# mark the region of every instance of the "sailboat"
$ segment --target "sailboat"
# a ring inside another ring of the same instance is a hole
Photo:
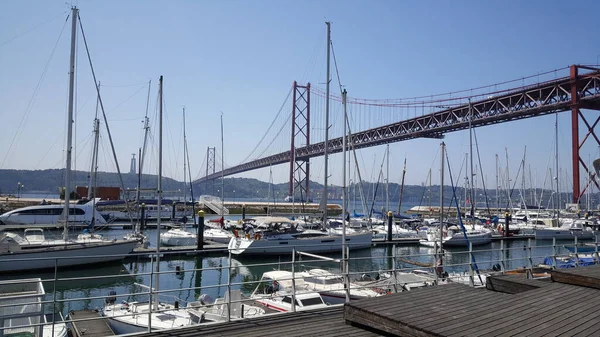
[[[74,209],[70,206],[68,189],[71,183],[72,135],[72,126],[74,106],[75,48],[78,11],[76,7],[72,7],[72,26],[70,60],[68,116],[67,145],[66,151],[65,200],[63,211],[63,235],[64,245],[37,248],[23,249],[25,242],[20,242],[16,238],[5,233],[0,236],[0,269],[4,272],[17,272],[38,269],[45,269],[59,267],[67,267],[119,260],[123,259],[125,255],[133,251],[138,241],[119,240],[107,241],[100,240],[91,242],[72,242],[68,237],[68,230],[69,218]]]
[[[255,255],[284,254],[290,253],[294,250],[315,253],[321,253],[345,251],[349,249],[361,249],[370,247],[372,243],[372,232],[363,232],[346,235],[345,226],[342,226],[342,235],[334,235],[314,230],[299,230],[297,224],[286,218],[272,218],[264,220],[266,230],[257,233],[252,237],[235,237],[230,240],[228,246],[229,251],[233,254]],[[327,228],[327,204],[328,154],[329,102],[330,66],[330,22],[326,22],[327,28],[327,61],[326,104],[324,162],[324,189],[320,205],[323,214],[322,221],[322,228]],[[344,159],[344,192],[345,194],[345,182],[346,176]],[[345,207],[346,199],[344,195],[343,214],[346,210]]]
[[[420,244],[437,249],[441,247],[466,247],[470,243],[473,245],[480,245],[492,243],[492,234],[490,231],[467,229],[462,229],[458,226],[444,221],[444,204],[443,200],[444,182],[444,163],[445,145],[442,141],[441,148],[441,172],[440,195],[440,215],[439,222],[430,224],[433,226],[437,226],[437,228],[428,230],[426,234],[426,239],[420,240]]]
[[[173,246],[192,246],[196,245],[197,235],[188,231],[181,227],[180,225],[174,226],[167,231],[160,234],[160,242],[162,245]],[[188,209],[187,208],[186,191],[187,187],[186,180],[186,154],[184,153],[184,195],[184,210]],[[187,147],[186,135],[185,122],[185,108],[183,108],[183,126],[184,148],[184,152]],[[185,222],[184,220],[183,226],[185,226]]]
[[[167,231],[160,234],[160,241],[162,245],[171,246],[195,246],[197,242],[197,235],[180,226],[174,226]],[[214,241],[214,242],[227,244],[233,236],[234,234],[219,227],[204,226],[204,232],[203,237],[207,240]],[[184,146],[184,202],[186,206],[187,203],[185,191],[187,187],[185,180],[186,175],[187,143],[185,127],[185,107],[183,110],[183,124]],[[187,164],[189,170],[189,161],[188,159]],[[224,210],[223,205],[221,205],[221,210]]]

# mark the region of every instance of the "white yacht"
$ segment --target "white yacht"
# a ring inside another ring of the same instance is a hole
[[[492,242],[492,231],[481,229],[465,229],[464,233],[458,226],[454,225],[443,228],[442,237],[442,243],[444,247],[467,247],[470,243],[474,246],[488,244]],[[439,228],[427,231],[427,238],[420,241],[421,244],[426,246],[433,247],[440,242],[440,237]]]
[[[579,239],[593,239],[595,234],[590,226],[594,223],[590,220],[578,219],[569,224],[569,223],[562,227],[544,228],[535,230],[535,240],[568,239],[572,239],[576,237]]]
[[[327,270],[315,268],[298,273],[301,278],[301,283],[296,280],[296,285],[301,284],[306,284],[310,290],[318,292],[326,303],[331,304],[340,304],[345,302],[346,296],[346,290],[343,277],[342,275],[335,274]],[[365,298],[381,296],[382,293],[372,290],[371,288],[350,282],[349,285],[349,300],[355,300]]]
[[[232,254],[257,255],[274,255],[291,253],[293,249],[305,252],[316,253],[336,252],[341,250],[342,246],[342,235],[331,235],[325,232],[314,230],[302,230],[291,220],[279,217],[273,217],[272,219],[264,218],[261,224],[257,225],[257,230],[262,228],[262,231],[257,231],[252,237],[241,237],[240,235],[231,239],[228,245],[228,249]],[[345,237],[347,247],[351,250],[367,248],[371,246],[372,242],[372,235],[369,231],[364,233],[348,234]]]
[[[173,227],[167,231],[160,233],[160,241],[161,245],[170,246],[195,246],[197,241],[197,235],[193,233],[189,232],[184,229],[180,227]]]
[[[256,288],[250,298],[260,304],[271,309],[282,312],[303,311],[313,309],[324,308],[328,306],[324,301],[320,294],[309,289],[308,285],[303,283],[301,279],[294,281],[295,286],[292,288],[292,273],[287,271],[271,271],[264,273]]]
[[[61,228],[65,225],[61,221],[64,209],[64,204],[42,204],[38,205],[20,208],[4,213],[0,217],[0,230],[34,228]],[[68,227],[86,227],[93,223],[97,225],[107,224],[105,218],[95,209],[94,204],[96,201],[92,200],[84,204],[69,204],[69,218]]]

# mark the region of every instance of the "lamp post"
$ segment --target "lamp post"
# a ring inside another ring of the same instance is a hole
[[[18,200],[20,197],[21,184],[19,181],[18,183],[17,198]]]
[[[235,188],[233,191],[233,196],[234,202],[236,197],[235,192]]]

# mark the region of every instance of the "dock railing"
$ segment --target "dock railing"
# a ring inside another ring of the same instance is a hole
[[[486,246],[446,249],[440,264],[430,247],[417,250],[402,245],[384,244],[382,249],[351,250],[347,259],[341,259],[341,252],[323,256],[294,249],[291,254],[281,255],[276,262],[257,262],[255,258],[241,265],[227,249],[206,251],[193,249],[174,252],[165,251],[160,253],[162,263],[172,264],[191,262],[193,268],[163,268],[156,272],[156,252],[135,253],[124,256],[125,269],[122,263],[118,266],[119,272],[111,274],[88,275],[92,273],[69,275],[70,271],[59,267],[61,258],[53,258],[55,269],[43,276],[46,293],[42,301],[19,304],[28,305],[41,304],[46,312],[68,315],[71,310],[88,309],[100,310],[109,298],[116,297],[125,301],[143,301],[157,298],[179,304],[179,310],[187,310],[185,303],[195,302],[198,294],[209,293],[226,296],[224,322],[248,318],[232,316],[232,306],[275,296],[271,294],[257,294],[252,298],[248,298],[261,282],[260,273],[270,270],[286,270],[292,272],[292,311],[296,311],[296,295],[308,291],[315,292],[314,288],[298,287],[301,272],[316,268],[326,270],[344,279],[339,288],[345,295],[341,302],[354,301],[355,289],[371,289],[382,295],[405,291],[418,287],[441,286],[447,283],[456,282],[475,287],[485,286],[485,277],[490,275],[512,273],[521,273],[530,278],[547,277],[544,271],[565,267],[578,267],[599,262],[599,244],[597,238],[584,244],[578,240],[562,241],[553,240],[499,241],[493,246]],[[99,294],[95,291],[84,292],[85,296],[77,294],[66,296],[65,284],[94,284],[93,289],[120,289],[120,293]],[[155,277],[162,279],[189,279],[189,284],[156,289]],[[9,329],[38,327],[55,322],[35,322],[27,325],[0,325],[0,337]],[[69,324],[83,324],[87,321],[69,317],[64,321]],[[0,312],[7,312],[14,304],[0,302]],[[167,310],[150,306],[148,317]],[[240,290],[246,296],[233,301],[231,293]],[[248,274],[240,275],[240,267],[250,270]],[[203,276],[211,281],[203,283],[199,278]],[[0,322],[6,322],[8,317],[0,317]],[[106,319],[99,314],[94,320]],[[20,278],[16,275],[10,278],[15,281]],[[152,325],[148,325],[148,331],[152,330]],[[212,258],[203,263],[207,256]],[[147,287],[139,287],[139,282]],[[129,272],[122,273],[123,268]]]

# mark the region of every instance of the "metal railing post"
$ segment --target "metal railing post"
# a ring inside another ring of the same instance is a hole
[[[292,250],[292,276],[292,304],[291,302],[292,308],[292,312],[296,312],[296,304],[295,306],[296,300],[296,296],[295,277],[295,265],[296,251],[294,247]]]
[[[57,290],[56,292],[57,275],[58,263],[58,259],[55,259],[54,273],[53,292],[53,306],[52,304],[53,309],[52,318],[53,316],[52,329],[52,334],[54,337],[54,331],[56,319],[55,314],[57,309],[56,306],[56,298]],[[40,329],[43,330],[43,326],[39,326],[35,328],[36,330]]]
[[[506,264],[507,262],[505,258],[505,240],[503,239],[501,239],[500,244],[500,250],[501,258],[500,256],[501,268],[501,273],[504,274],[505,274],[506,270]]]
[[[597,264],[599,263],[600,259],[599,260],[598,245],[598,236],[596,235],[594,235],[595,242],[594,243],[594,263]]]
[[[574,236],[574,247],[575,263],[575,267],[579,267],[578,247],[577,244],[578,244],[578,240],[577,236]]]
[[[147,332],[151,332],[152,313],[153,309],[152,310],[153,298],[153,291],[154,269],[154,254],[151,254],[150,257],[151,266],[150,267],[150,288],[148,289],[149,305],[150,310],[148,312],[148,321]]]
[[[231,303],[232,305],[231,298],[231,262],[232,258],[231,255],[231,251],[228,251],[228,264],[227,271],[228,269],[227,280],[227,296],[228,300],[227,305],[227,320],[225,321],[229,322],[231,319]]]
[[[529,237],[528,242],[528,247],[527,252],[528,252],[527,256],[528,260],[527,273],[527,278],[529,279],[533,278],[532,271],[533,268],[532,253],[531,239]]]
[[[556,269],[557,250],[556,247],[556,237],[553,237],[552,246],[552,268],[553,270]]]
[[[392,264],[393,270],[394,284],[393,282],[394,289],[394,293],[397,293],[398,291],[398,287],[397,268],[396,262],[397,258],[397,253],[395,248],[392,252],[392,259],[393,257]]]
[[[469,241],[469,247],[468,245],[469,253],[469,263],[470,267],[469,272],[469,285],[472,287],[474,287],[474,273],[473,254],[473,248],[472,243],[473,242]]]
[[[346,300],[345,298],[346,303],[350,301],[350,284],[349,279],[350,281],[349,270],[349,263],[348,259],[349,255],[349,248],[350,247],[346,246],[343,252],[344,252],[344,257],[342,262],[344,265],[345,272],[344,277],[344,284],[346,292]]]

